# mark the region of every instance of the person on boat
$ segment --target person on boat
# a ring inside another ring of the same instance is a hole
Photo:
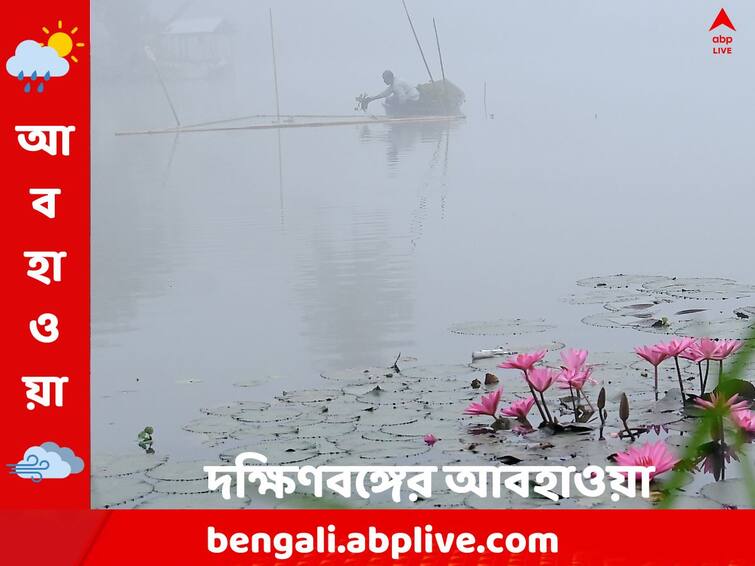
[[[387,86],[385,90],[375,96],[362,98],[362,106],[365,111],[369,103],[376,100],[385,99],[384,103],[388,112],[397,110],[401,107],[418,101],[420,97],[418,89],[405,81],[395,77],[392,71],[387,70],[382,73],[383,80]]]

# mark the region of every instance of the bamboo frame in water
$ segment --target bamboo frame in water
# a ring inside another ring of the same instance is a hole
[[[200,127],[190,127],[140,130],[115,132],[115,136],[165,134],[178,133],[214,132],[227,131],[258,130],[293,128],[308,128],[357,125],[378,123],[382,124],[405,123],[420,123],[464,120],[465,115],[454,115],[452,116],[424,116],[389,118],[360,118],[352,120],[319,122],[252,124],[254,125],[215,127],[206,128]]]

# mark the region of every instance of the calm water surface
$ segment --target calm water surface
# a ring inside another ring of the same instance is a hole
[[[196,437],[180,428],[203,408],[235,399],[266,399],[283,389],[318,387],[320,370],[391,363],[399,352],[427,363],[468,362],[472,350],[497,346],[504,338],[454,335],[447,330],[453,323],[506,317],[543,318],[558,328],[521,339],[539,344],[552,338],[598,350],[622,351],[652,338],[634,332],[591,328],[578,321],[596,308],[564,303],[578,278],[619,272],[691,276],[721,276],[755,284],[755,266],[744,253],[752,237],[754,168],[743,146],[723,143],[709,134],[720,119],[742,139],[752,134],[753,118],[719,107],[698,113],[707,100],[660,107],[628,103],[595,107],[570,100],[498,108],[494,119],[483,118],[478,99],[467,102],[467,120],[448,125],[378,125],[307,129],[116,137],[115,130],[168,124],[152,82],[94,87],[103,98],[94,107],[92,223],[92,403],[94,452],[133,451],[136,433],[148,424],[156,428],[156,448],[163,453],[183,455],[202,453]],[[242,388],[232,385],[241,382],[260,385]]]

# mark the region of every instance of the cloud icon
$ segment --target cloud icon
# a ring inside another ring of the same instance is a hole
[[[20,79],[33,76],[62,77],[68,73],[70,65],[67,60],[59,56],[57,51],[53,47],[43,46],[34,40],[24,40],[16,46],[15,54],[6,61],[6,69],[9,74]]]
[[[15,474],[24,479],[30,479],[36,483],[44,479],[62,479],[82,471],[84,467],[84,463],[82,459],[76,456],[70,448],[62,447],[53,442],[46,442],[39,446],[33,446],[27,449],[22,460],[16,464],[9,464],[11,474]]]

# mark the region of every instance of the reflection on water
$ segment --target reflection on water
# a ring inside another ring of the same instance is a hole
[[[416,246],[429,216],[438,220],[447,191],[449,124],[403,124],[310,131],[281,131],[122,138],[103,131],[95,146],[93,238],[93,367],[94,419],[109,426],[95,432],[95,442],[129,446],[134,432],[148,425],[156,428],[156,449],[182,451],[180,425],[211,400],[221,401],[240,396],[266,397],[293,384],[313,384],[321,370],[371,363],[382,363],[416,347]],[[252,390],[235,388],[232,384],[252,380],[262,383]],[[355,131],[364,151],[353,152]]]
[[[440,148],[444,142],[447,149],[450,131],[459,125],[459,121],[451,121],[447,122],[404,123],[381,125],[365,125],[358,129],[360,142],[367,143],[383,142],[386,148],[386,161],[392,170],[402,159],[407,158],[418,145],[435,145],[435,150],[432,155],[430,165],[431,170],[440,159]],[[447,166],[447,152],[445,157]]]

